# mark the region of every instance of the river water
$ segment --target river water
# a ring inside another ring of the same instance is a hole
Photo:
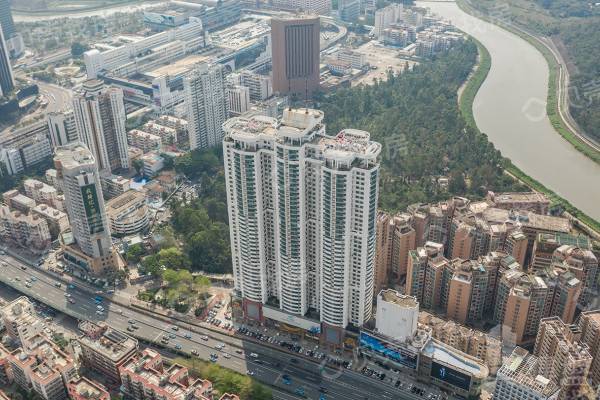
[[[577,151],[554,130],[545,112],[549,70],[544,58],[534,47],[514,34],[465,13],[453,2],[431,2],[423,1],[416,4],[427,7],[437,14],[449,20],[460,29],[479,40],[490,52],[492,60],[490,73],[477,94],[473,106],[474,117],[479,128],[499,150],[524,172],[549,188],[595,219],[600,221],[600,166]]]
[[[168,3],[166,2],[158,2],[154,1],[150,2],[134,3],[126,5],[117,5],[105,8],[89,11],[82,10],[81,12],[61,12],[35,15],[37,14],[25,14],[13,13],[13,17],[16,22],[33,22],[45,20],[49,20],[67,17],[74,18],[81,18],[91,16],[99,16],[106,17],[119,12],[131,12],[140,11],[150,7],[157,7]]]

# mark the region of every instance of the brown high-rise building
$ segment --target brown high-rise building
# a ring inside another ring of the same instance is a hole
[[[273,91],[278,93],[295,95],[300,98],[309,98],[313,92],[319,88],[320,20],[318,16],[310,15],[296,15],[291,17],[273,17],[271,23]]]

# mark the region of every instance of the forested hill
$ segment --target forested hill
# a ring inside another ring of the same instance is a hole
[[[380,202],[380,208],[402,210],[409,204],[416,202],[428,202],[449,197],[449,193],[437,184],[436,179],[441,176],[450,177],[449,192],[456,195],[481,196],[488,190],[517,190],[512,180],[502,173],[503,160],[500,154],[486,138],[468,127],[459,111],[457,101],[457,90],[467,78],[477,59],[477,48],[473,42],[468,41],[430,61],[416,66],[413,70],[372,85],[336,91],[321,100],[319,106],[325,113],[328,134],[333,134],[344,128],[357,128],[371,132],[372,138],[384,144]]]

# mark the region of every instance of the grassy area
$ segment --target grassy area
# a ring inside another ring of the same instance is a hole
[[[171,361],[187,367],[193,375],[201,378],[210,380],[213,385],[215,398],[219,398],[222,394],[227,393],[237,394],[241,400],[269,400],[273,398],[271,390],[266,386],[246,376],[213,363],[207,362],[194,357],[190,358],[179,357]]]
[[[584,154],[595,162],[600,164],[600,153],[578,138],[564,123],[560,115],[558,107],[557,89],[559,69],[559,65],[553,54],[545,45],[535,38],[510,25],[502,24],[497,21],[492,22],[479,10],[475,9],[464,0],[457,0],[457,3],[462,10],[477,17],[492,23],[496,24],[518,36],[532,45],[543,55],[549,67],[549,73],[547,103],[547,114],[552,125],[559,134],[579,151]]]
[[[482,134],[476,124],[472,110],[474,99],[476,94],[488,75],[491,65],[491,57],[488,51],[482,44],[475,40],[477,44],[479,53],[479,62],[478,67],[473,74],[466,85],[460,98],[459,107],[467,123]],[[505,168],[507,172],[534,190],[546,194],[551,201],[553,207],[559,207],[566,211],[594,230],[600,233],[600,223],[583,212],[536,180],[526,174],[514,165],[508,159]],[[458,0],[460,4],[464,0]]]

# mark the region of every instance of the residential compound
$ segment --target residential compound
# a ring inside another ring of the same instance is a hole
[[[402,4],[394,3],[375,11],[375,24],[372,32],[377,39],[384,44],[404,48],[408,53],[423,57],[429,57],[436,53],[447,50],[462,37],[449,22],[442,21],[424,9],[412,7],[406,7]]]
[[[37,316],[33,303],[26,296],[22,296],[0,308],[0,315],[2,322],[7,334],[10,339],[24,347],[28,347],[33,337],[39,335],[43,330],[43,322]]]
[[[212,392],[213,388],[211,381],[190,378],[188,369],[178,364],[173,364],[168,367],[164,366],[161,355],[156,351],[146,348],[141,355],[131,358],[119,368],[122,384],[121,388],[125,395],[131,398],[143,400],[174,400],[178,399],[201,400],[213,400]],[[238,396],[224,394],[220,400],[239,400]]]
[[[577,308],[584,309],[590,305],[597,287],[598,259],[590,249],[589,239],[572,236],[569,219],[536,213],[548,211],[548,199],[536,193],[489,193],[485,201],[473,202],[460,198],[456,198],[436,204],[410,206],[407,212],[394,215],[379,213],[378,220],[376,287],[384,287],[387,282],[405,286],[406,293],[417,298],[422,307],[443,313],[450,319],[462,324],[493,323],[501,327],[503,338],[518,344],[531,343],[537,333],[541,318],[557,316],[568,323],[573,323]]]
[[[223,143],[235,289],[241,298],[244,312],[249,319],[295,320],[303,329],[322,333],[328,342],[340,343],[346,325],[360,326],[371,318],[375,262],[376,208],[377,204],[380,144],[372,141],[368,132],[346,129],[334,135],[327,135],[321,110],[285,109],[281,119],[258,116],[232,118],[224,124],[225,136]]]
[[[588,330],[583,334],[581,327],[588,328],[589,317],[595,315],[597,311],[590,313],[583,313],[578,326],[566,324],[558,317],[554,317],[542,319],[536,339],[532,356],[525,350],[519,347],[515,348],[510,358],[506,361],[497,374],[497,382],[494,394],[494,399],[509,400],[526,398],[539,400],[556,399],[560,400],[567,399],[588,398],[592,394],[595,383],[590,371],[594,358],[588,344],[590,331]]]
[[[122,262],[112,245],[110,229],[105,207],[97,164],[94,155],[82,144],[77,143],[57,148],[54,161],[58,176],[64,191],[66,208],[71,224],[72,232],[61,234],[61,241],[64,252],[64,259],[74,270],[76,274],[97,276],[106,275],[117,270]]]

